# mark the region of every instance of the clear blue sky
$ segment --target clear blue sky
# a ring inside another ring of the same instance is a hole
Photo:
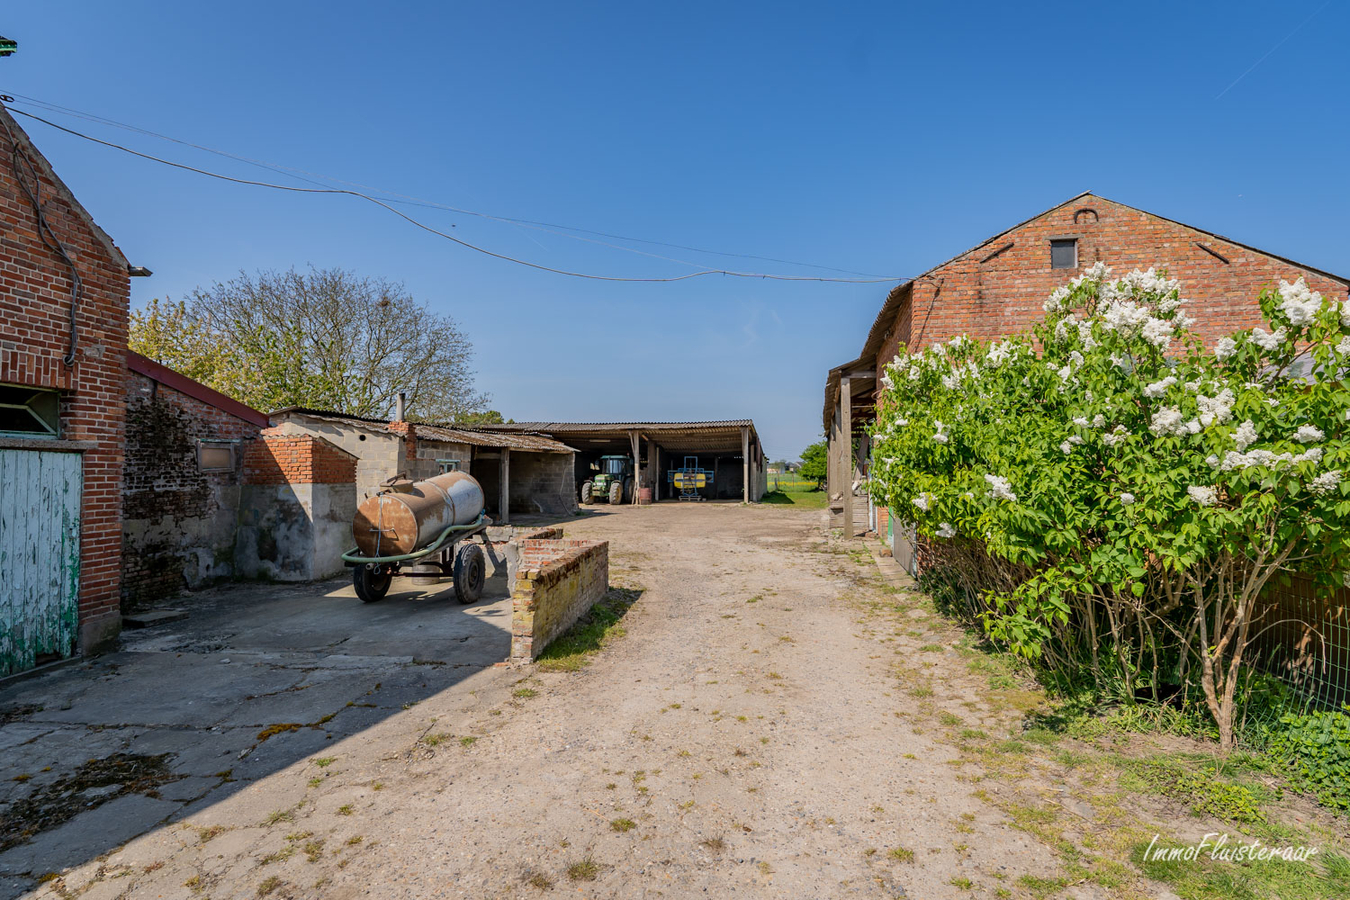
[[[20,41],[19,53],[0,62],[0,90],[77,108],[223,150],[463,208],[656,240],[896,276],[913,275],[1086,188],[1332,271],[1350,272],[1347,36],[1350,6],[1345,0],[1262,3],[825,4],[273,3],[12,3],[0,19],[0,33]],[[474,340],[479,384],[514,419],[607,420],[754,417],[770,457],[793,457],[819,433],[825,370],[855,356],[890,285],[801,284],[712,277],[664,285],[613,284],[564,278],[496,261],[427,235],[357,198],[292,195],[220,183],[99,148],[24,120],[39,147],[131,260],[156,274],[133,282],[133,304],[175,296],[243,270],[338,265],[403,281],[415,295],[455,317]],[[690,267],[549,233],[438,210],[407,209],[466,240],[552,266],[631,276],[682,274]],[[54,120],[160,155],[246,177],[276,178],[254,167],[77,119]],[[704,265],[802,275],[820,270],[631,243],[627,246]]]

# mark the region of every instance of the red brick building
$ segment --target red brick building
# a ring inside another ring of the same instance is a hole
[[[0,676],[107,644],[120,630],[121,488],[125,418],[124,382],[130,274],[139,274],[66,187],[7,110],[0,108],[0,554],[6,574],[0,581]]]
[[[1261,323],[1256,298],[1264,288],[1301,277],[1324,297],[1345,302],[1350,280],[1163,217],[1086,192],[994,236],[890,291],[857,358],[831,370],[827,378],[823,419],[829,439],[829,486],[833,524],[851,521],[863,531],[868,502],[848,488],[861,479],[868,453],[865,436],[854,442],[854,433],[874,419],[875,400],[884,368],[902,345],[910,351],[963,334],[983,340],[1026,331],[1044,315],[1042,304],[1051,292],[1100,260],[1120,276],[1136,268],[1156,267],[1179,279],[1199,335],[1207,341]],[[884,534],[885,523],[866,522]]]

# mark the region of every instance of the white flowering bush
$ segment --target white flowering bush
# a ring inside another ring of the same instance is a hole
[[[1344,439],[1350,395],[1339,379],[1350,363],[1350,309],[1324,299],[1300,281],[1264,292],[1258,300],[1268,327],[1239,332],[1207,349],[1194,337],[1179,283],[1151,269],[1114,279],[1100,263],[1050,296],[1035,334],[982,344],[963,337],[897,358],[886,367],[873,438],[872,494],[917,526],[929,568],[942,568],[958,582],[993,639],[1058,674],[1088,672],[1099,684],[1122,680],[1126,693],[1168,682],[1199,686],[1226,749],[1232,745],[1234,702],[1247,648],[1263,626],[1257,597],[1271,578],[1297,569],[1332,585],[1350,555],[1350,488],[1342,478],[1350,463]]]

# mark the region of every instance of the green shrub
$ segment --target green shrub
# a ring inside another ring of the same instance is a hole
[[[1345,711],[1318,711],[1301,714],[1287,714],[1281,717],[1270,738],[1268,753],[1277,761],[1284,764],[1292,782],[1301,789],[1314,794],[1322,804],[1339,809],[1350,809],[1350,714],[1350,704],[1346,704]]]

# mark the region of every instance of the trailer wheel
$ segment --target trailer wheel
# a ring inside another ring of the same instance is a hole
[[[388,592],[392,581],[392,576],[387,570],[376,572],[368,565],[356,565],[353,570],[353,583],[358,596],[364,603],[372,603],[383,599]]]
[[[580,494],[580,502],[583,506],[592,503],[593,486],[592,482],[588,480],[581,485]]]
[[[485,561],[482,549],[477,543],[464,543],[456,550],[453,570],[454,586],[457,599],[461,604],[470,604],[479,600],[482,594],[485,580]]]
[[[611,505],[620,505],[623,500],[623,485],[621,481],[615,481],[611,486],[609,492],[609,501]]]

